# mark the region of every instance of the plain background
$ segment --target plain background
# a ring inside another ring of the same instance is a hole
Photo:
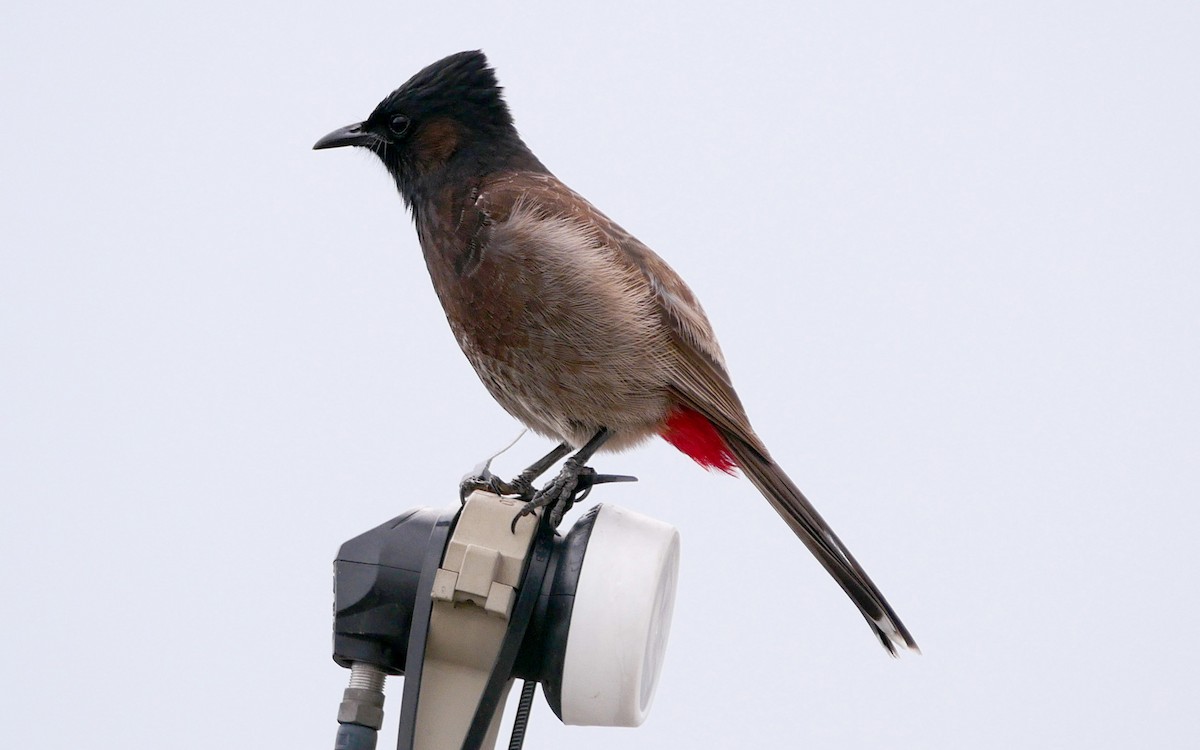
[[[1200,96],[1200,6],[1194,3],[600,4],[589,9],[509,4],[137,3],[13,4],[0,25],[0,242],[0,563],[5,571],[0,713],[7,747],[331,747],[345,672],[329,660],[330,565],[339,543],[415,505],[450,505],[460,475],[519,429],[487,396],[450,337],[398,195],[369,153],[309,151],[318,136],[366,116],[381,98],[426,64],[461,49],[484,48],[497,68],[523,136],[551,169],[674,264],[704,301],[757,430],[866,566],[923,646],[923,656],[887,659],[849,603],[746,481],[706,474],[661,442],[595,464],[643,479],[595,495],[678,525],[683,537],[682,583],[655,711],[641,730],[562,728],[539,700],[527,747],[1185,747],[1199,740],[1195,693],[1200,452]],[[512,474],[550,445],[528,436],[497,465]],[[383,749],[394,745],[400,681],[394,681]]]

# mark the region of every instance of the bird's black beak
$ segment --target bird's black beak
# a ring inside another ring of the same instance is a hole
[[[347,146],[360,146],[370,148],[376,145],[380,141],[379,137],[365,128],[365,123],[357,123],[336,130],[324,136],[314,144],[313,149],[316,150]]]

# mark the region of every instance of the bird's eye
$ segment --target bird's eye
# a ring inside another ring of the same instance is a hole
[[[410,119],[402,114],[397,114],[392,116],[388,122],[389,129],[395,136],[401,136],[406,132],[410,125]]]

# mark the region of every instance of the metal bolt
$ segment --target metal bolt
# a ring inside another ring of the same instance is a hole
[[[384,700],[383,688],[386,677],[385,673],[376,666],[357,662],[352,664],[350,682],[343,695],[343,700],[339,707],[338,722],[342,724],[354,724],[377,730],[381,728],[384,714],[383,710]]]

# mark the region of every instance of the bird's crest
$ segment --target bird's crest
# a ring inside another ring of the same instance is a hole
[[[413,109],[428,114],[443,114],[452,116],[469,126],[481,129],[506,129],[512,127],[512,119],[494,71],[481,50],[459,52],[442,59],[421,70],[382,101],[373,113],[372,118],[399,108]]]

